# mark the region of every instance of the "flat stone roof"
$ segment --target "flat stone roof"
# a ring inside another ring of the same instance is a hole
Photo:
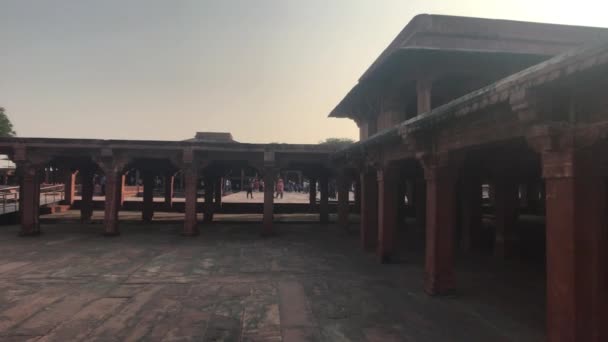
[[[603,28],[550,24],[540,23],[453,16],[421,14],[413,18],[363,74],[357,83],[336,106],[330,113],[329,117],[351,117],[350,106],[367,93],[367,87],[373,79],[380,77],[392,64],[399,63],[405,65],[410,64],[414,65],[420,60],[425,60],[430,55],[442,54],[448,56],[467,54],[474,56],[490,55],[495,56],[537,56],[549,58],[574,48],[599,42],[608,39],[608,28]]]
[[[267,151],[286,152],[300,152],[305,153],[309,152],[324,153],[329,153],[333,152],[337,149],[331,145],[315,144],[267,144],[228,142],[203,142],[194,140],[180,141],[142,140],[89,139],[57,138],[17,137],[8,137],[6,138],[0,138],[0,149],[5,148],[12,148],[19,145],[24,145],[28,147],[49,148],[71,148],[98,149],[102,148],[125,149],[148,149],[152,148],[165,150],[190,148],[193,150],[219,151],[223,150],[240,152],[244,151],[261,152]]]
[[[381,144],[409,134],[431,128],[455,119],[474,113],[501,102],[509,101],[511,95],[517,92],[525,92],[526,89],[543,85],[598,66],[608,64],[608,39],[605,42],[584,48],[570,51],[507,77],[492,84],[447,103],[428,112],[424,113],[378,133],[363,141],[358,142],[336,153],[336,157],[340,157],[346,154],[358,151],[366,147]]]

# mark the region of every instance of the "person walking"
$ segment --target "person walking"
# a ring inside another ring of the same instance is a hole
[[[247,182],[246,187],[246,192],[247,190],[246,197],[248,199],[250,195],[252,200],[253,198],[253,190],[254,184],[252,180],[251,179]]]
[[[279,178],[276,185],[276,194],[275,198],[279,198],[279,195],[281,199],[283,198],[284,186],[284,182],[282,178]]]

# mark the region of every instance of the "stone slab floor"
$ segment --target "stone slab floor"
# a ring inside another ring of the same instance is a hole
[[[258,235],[259,225],[217,224],[205,227],[200,237],[188,238],[177,235],[181,225],[167,223],[150,225],[122,223],[122,236],[111,238],[100,237],[101,225],[44,224],[42,237],[17,238],[18,226],[0,226],[0,341],[377,341],[534,341],[543,339],[544,310],[542,284],[536,275],[513,264],[475,261],[466,259],[459,263],[458,279],[461,290],[449,297],[431,298],[422,293],[423,271],[420,253],[413,256],[402,255],[393,265],[378,265],[372,255],[360,251],[356,234],[341,232],[334,227],[315,224],[277,224],[278,236],[263,239]]]

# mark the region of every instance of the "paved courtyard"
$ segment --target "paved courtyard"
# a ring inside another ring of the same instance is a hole
[[[7,341],[395,341],[535,341],[543,339],[544,302],[542,274],[515,264],[478,260],[473,263],[463,259],[458,262],[459,292],[447,297],[431,298],[422,293],[423,278],[422,253],[414,247],[409,253],[402,253],[395,264],[379,266],[371,255],[360,251],[356,234],[341,232],[331,225],[305,224],[277,224],[278,236],[261,239],[258,224],[216,224],[205,227],[197,238],[187,238],[177,235],[182,224],[164,223],[149,224],[122,223],[120,237],[108,238],[100,237],[101,225],[44,224],[42,236],[34,238],[17,238],[18,226],[3,226],[0,232],[0,341]]]

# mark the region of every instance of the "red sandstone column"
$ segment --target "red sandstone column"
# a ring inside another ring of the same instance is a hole
[[[164,194],[165,196],[164,201],[166,210],[170,211],[172,208],[172,202],[174,194],[174,176],[172,175],[166,175],[164,179],[164,187],[165,189]]]
[[[88,167],[80,170],[81,185],[81,200],[80,204],[81,210],[81,222],[86,223],[90,223],[92,218],[93,210],[94,174],[93,168]]]
[[[205,192],[204,197],[205,201],[204,202],[204,213],[203,222],[213,222],[214,206],[213,202],[214,196],[214,182],[210,176],[205,177],[204,188]]]
[[[482,215],[482,204],[481,179],[475,174],[469,174],[463,180],[463,186],[459,197],[461,200],[461,212],[462,234],[460,243],[462,251],[470,251],[476,244],[479,239],[479,235],[481,231]]]
[[[144,185],[143,194],[143,199],[142,218],[144,222],[148,222],[152,221],[153,216],[154,212],[154,204],[153,200],[154,190],[154,178],[153,174],[147,172],[143,174],[143,187]]]
[[[345,230],[348,230],[349,224],[349,196],[350,180],[346,172],[341,171],[337,180],[338,182],[338,223],[340,227]]]
[[[215,181],[214,192],[215,190],[215,208],[217,208],[221,207],[223,192],[223,179],[222,177],[218,177]]]
[[[511,176],[505,173],[501,173],[495,180],[495,236],[494,255],[501,258],[513,256],[516,243],[516,229],[518,213],[518,185],[516,180]]]
[[[196,168],[191,165],[184,170],[182,174],[185,184],[185,216],[184,227],[182,235],[189,236],[194,236],[199,234],[197,223],[197,198],[198,176],[198,172]]]
[[[426,224],[426,258],[425,267],[426,271],[425,290],[430,295],[444,294],[454,287],[453,255],[453,230],[456,223],[455,198],[456,168],[447,166],[447,160],[441,160],[435,156],[431,156],[423,162],[425,171],[427,196],[426,197],[427,202],[426,209],[427,213]]]
[[[72,206],[74,202],[75,186],[76,173],[69,169],[64,171],[64,203],[70,206]]]
[[[118,168],[112,165],[104,169],[106,180],[105,196],[104,219],[104,236],[115,236],[119,235],[118,222],[118,217],[120,205],[120,190],[122,179],[122,174]]]
[[[392,166],[377,170],[378,202],[378,242],[376,251],[378,259],[381,263],[386,263],[390,261],[394,250],[394,238],[396,227],[398,224],[398,188],[397,184],[398,178],[398,170]]]
[[[422,78],[417,80],[416,86],[417,92],[417,114],[419,115],[427,112],[431,110],[432,106],[432,95],[431,91],[432,87],[432,82],[430,79]]]
[[[374,249],[377,241],[378,231],[378,193],[376,175],[373,171],[365,171],[361,173],[361,227],[360,237],[362,249],[370,251]]]
[[[608,242],[606,209],[607,190],[605,168],[601,170],[597,159],[601,152],[594,155],[589,152],[565,150],[557,152],[545,152],[542,157],[543,173],[546,184],[547,280],[547,331],[548,341],[608,341]]]
[[[21,226],[20,236],[34,236],[40,234],[39,217],[39,190],[40,186],[38,173],[35,167],[24,162],[23,164],[19,165],[20,181],[20,192],[19,207]]]
[[[329,205],[328,201],[329,193],[328,174],[322,174],[319,181],[320,191],[319,215],[321,223],[329,223]]]
[[[273,228],[273,222],[274,200],[274,169],[270,167],[266,167],[264,173],[264,199],[263,222],[263,235],[270,235],[274,233]]]
[[[315,212],[316,210],[316,187],[317,179],[315,178],[310,178],[309,183],[310,181],[309,190],[309,196],[310,212]]]

